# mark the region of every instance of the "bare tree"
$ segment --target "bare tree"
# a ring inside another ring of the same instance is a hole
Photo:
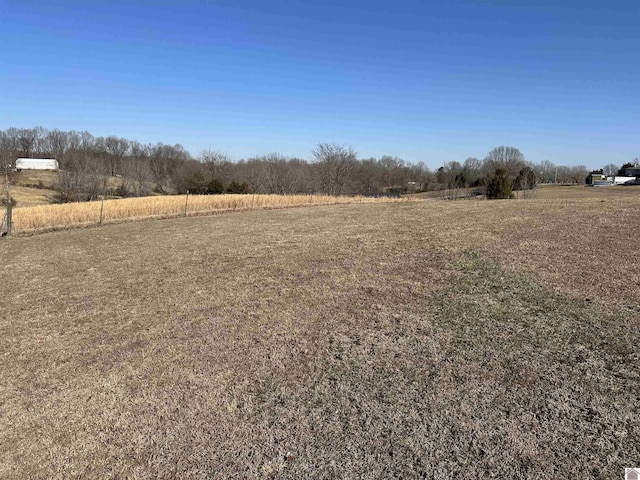
[[[69,152],[66,162],[66,168],[59,173],[60,200],[64,202],[72,202],[77,201],[90,200],[95,198],[105,190],[104,177],[99,174],[100,162],[96,157],[89,156],[80,150],[74,150]]]
[[[578,165],[571,167],[570,171],[569,180],[572,184],[573,183],[583,184],[590,171],[585,165]]]
[[[498,168],[505,168],[507,176],[514,178],[518,175],[520,170],[525,164],[525,157],[517,148],[505,146],[499,146],[490,151],[485,158],[485,168],[487,172],[493,172]]]
[[[550,183],[555,181],[555,176],[557,167],[554,163],[549,160],[544,160],[533,167],[535,172],[542,183]]]
[[[324,143],[317,146],[312,152],[316,162],[318,177],[318,184],[321,191],[328,194],[336,196],[347,193],[352,183],[358,168],[357,156],[351,147],[347,148],[341,145]]]
[[[30,129],[20,129],[19,134],[18,140],[22,153],[26,157],[31,157],[37,142],[40,131],[38,128],[34,128]]]
[[[404,169],[406,163],[401,158],[386,155],[381,157],[378,163],[381,171],[381,177],[383,185],[386,189],[390,189],[391,187],[402,188],[406,186],[406,177]]]
[[[605,175],[610,176],[614,176],[617,174],[618,170],[618,166],[615,164],[610,163],[604,166],[602,170]]]
[[[412,177],[412,181],[415,181],[418,185],[420,190],[426,191],[431,184],[435,182],[434,174],[427,166],[424,162],[417,162],[419,163],[410,166],[410,169]]]
[[[182,145],[178,144],[172,146],[158,143],[150,147],[149,163],[155,184],[163,185],[170,184],[174,187],[178,188],[178,184],[182,181],[183,174],[182,170],[188,161],[192,160],[191,155],[186,151]]]
[[[378,162],[375,158],[361,160],[358,171],[357,178],[358,190],[364,194],[376,194],[381,192],[383,180],[381,179],[380,168]]]
[[[133,156],[123,163],[123,174],[122,176],[132,188],[134,196],[143,196],[148,194],[147,182],[151,181],[152,176],[148,158],[143,156],[133,157]]]
[[[537,184],[537,178],[535,173],[533,169],[528,166],[524,166],[520,171],[513,184],[514,190],[519,191],[522,198],[532,198],[534,190]]]
[[[469,157],[464,161],[463,166],[463,171],[467,186],[477,186],[482,176],[482,161],[477,158],[473,157]]]
[[[231,161],[229,157],[226,153],[219,151],[210,149],[206,149],[201,151],[199,156],[199,160],[205,167],[206,172],[211,176],[220,180],[226,183],[231,179],[229,174]]]
[[[289,165],[286,157],[276,153],[272,153],[262,157],[263,167],[264,183],[268,193],[273,194],[290,194],[295,193],[298,189],[296,174],[293,167]]]
[[[122,160],[129,150],[129,142],[127,139],[110,136],[103,140],[104,149],[108,156],[107,160],[109,167],[109,176],[116,176],[120,172],[122,164]]]
[[[68,133],[55,129],[46,134],[44,138],[45,149],[49,157],[50,155],[57,160],[61,168],[64,168],[65,156],[69,147],[69,138]]]

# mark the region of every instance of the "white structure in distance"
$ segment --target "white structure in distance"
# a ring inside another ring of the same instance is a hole
[[[18,158],[16,161],[15,167],[16,171],[27,170],[52,170],[57,171],[59,167],[58,162],[54,159]]]

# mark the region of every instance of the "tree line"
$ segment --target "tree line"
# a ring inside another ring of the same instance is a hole
[[[379,158],[360,158],[352,148],[328,143],[320,144],[312,151],[309,160],[274,153],[233,161],[225,153],[211,149],[204,150],[195,158],[182,145],[148,144],[115,136],[97,137],[86,131],[63,131],[56,129],[11,127],[0,131],[0,159],[2,166],[13,165],[18,157],[55,158],[60,165],[59,186],[62,201],[93,199],[99,195],[140,196],[156,193],[217,193],[228,192],[239,193],[294,194],[321,193],[333,195],[350,194],[371,195],[468,187],[487,187],[499,168],[512,183],[534,178],[536,182],[582,182],[589,171],[585,166],[568,167],[555,165],[547,160],[536,165],[528,162],[518,149],[511,147],[496,147],[482,159],[468,158],[462,163],[453,160],[432,172],[424,162],[409,163],[398,157],[386,155]],[[112,188],[108,177],[119,177],[118,188]]]

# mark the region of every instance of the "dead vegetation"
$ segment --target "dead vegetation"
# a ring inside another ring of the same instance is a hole
[[[621,185],[604,187],[595,187],[583,185],[562,185],[544,184],[537,187],[534,191],[535,198],[552,200],[565,199],[569,200],[574,199],[606,199],[611,200],[615,198],[619,198],[640,197],[640,186],[625,186]]]
[[[514,224],[510,234],[501,238],[498,242],[485,249],[486,254],[503,265],[506,269],[524,272],[554,290],[577,300],[595,302],[608,309],[623,309],[640,314],[640,274],[635,257],[633,240],[640,232],[640,196],[623,198],[570,200],[535,202],[536,211],[523,211],[523,217],[535,220],[535,228],[530,228],[526,223]]]
[[[528,234],[532,242],[546,238],[570,251],[579,233],[553,236],[551,224],[575,230],[586,221],[603,248],[617,249],[628,238],[627,232],[610,228],[625,221],[597,222],[619,211],[634,228],[636,200],[620,199],[610,204],[596,200],[571,201],[420,202],[247,212],[243,215],[189,218],[113,225],[102,229],[74,230],[0,242],[0,273],[5,280],[0,328],[3,381],[0,390],[0,477],[5,478],[549,478],[616,478],[639,457],[640,448],[633,438],[639,427],[638,327],[632,310],[609,309],[603,291],[614,273],[632,287],[637,279],[632,269],[609,270],[580,284],[581,299],[536,270],[545,265],[559,270],[568,258],[530,254],[521,239]],[[626,294],[638,305],[638,288]],[[501,250],[512,241],[519,247]]]
[[[127,220],[137,220],[153,218],[165,218],[230,211],[280,208],[355,203],[376,203],[402,201],[402,199],[353,196],[307,195],[254,195],[227,194],[223,195],[190,195],[154,196],[87,202],[68,203],[53,205],[40,205],[27,208],[15,209],[13,215],[14,233],[29,233],[82,226],[110,223]]]

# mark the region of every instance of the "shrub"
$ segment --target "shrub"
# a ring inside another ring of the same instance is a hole
[[[182,191],[185,192],[187,191],[192,194],[206,195],[207,194],[221,194],[225,192],[225,186],[218,178],[203,174],[202,172],[195,172],[183,180]]]
[[[128,187],[124,181],[117,187],[115,194],[120,197],[124,198],[129,197],[131,193]]]
[[[620,176],[624,176],[624,170],[628,168],[633,168],[637,166],[636,164],[629,162],[625,163],[624,163],[618,171],[617,175]]]
[[[249,185],[245,182],[241,183],[237,181],[233,180],[227,187],[226,192],[232,194],[246,194],[250,193]]]
[[[225,192],[225,187],[223,183],[217,178],[213,177],[212,176],[207,184],[206,193],[207,194],[221,194]]]
[[[506,170],[502,168],[497,168],[494,173],[494,175],[490,178],[486,188],[486,195],[488,199],[506,199],[513,198],[512,187],[511,181],[506,174]]]
[[[521,169],[517,178],[515,182],[515,189],[520,190],[531,190],[535,188],[537,184],[537,179],[534,171],[530,167],[526,166]]]

